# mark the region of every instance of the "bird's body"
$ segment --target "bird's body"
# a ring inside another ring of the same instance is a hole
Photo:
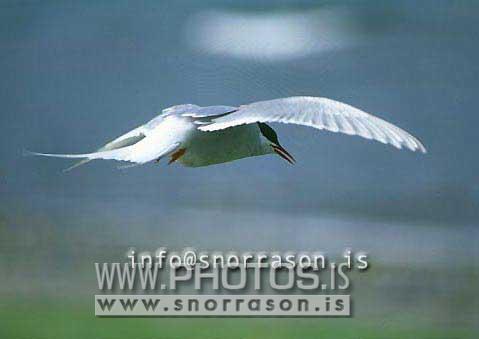
[[[216,106],[202,107],[190,104],[174,106],[166,109],[157,117],[108,143],[93,153],[77,154],[54,154],[32,153],[38,155],[69,158],[85,158],[71,168],[95,159],[111,159],[139,164],[161,159],[166,156],[171,156],[170,163],[177,161],[186,167],[196,167],[212,165],[249,157],[276,153],[292,164],[295,159],[280,145],[276,132],[265,122],[274,122],[298,124],[331,131],[360,136],[390,144],[398,148],[406,147],[411,150],[425,152],[424,146],[414,137],[400,128],[351,106],[325,98],[305,97],[292,97],[254,103],[238,107],[224,106]]]
[[[211,132],[205,132],[198,130],[193,124],[191,133],[184,144],[185,154],[177,160],[186,167],[199,167],[222,163],[249,157],[263,155],[273,152],[267,143],[262,140],[259,128],[257,124],[242,125],[222,130]]]
[[[183,155],[178,158],[178,162],[187,167],[199,167],[222,163],[248,157],[266,154],[271,148],[264,143],[261,138],[260,130],[257,124],[242,125],[212,132],[205,132],[198,129],[193,117],[183,116],[173,114],[165,117],[163,121],[154,128],[149,141],[144,139],[138,142],[137,151],[143,154],[148,158],[153,158],[155,153],[159,149],[175,144],[178,139],[182,140],[181,145],[177,150],[185,150]]]

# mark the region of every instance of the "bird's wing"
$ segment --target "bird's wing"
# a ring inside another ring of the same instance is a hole
[[[182,116],[189,117],[191,117],[195,119],[218,117],[228,114],[232,113],[238,110],[238,108],[237,107],[229,106],[209,106],[205,107],[198,107],[198,109],[194,111],[190,112],[186,112],[182,114]]]
[[[166,126],[161,123],[165,121],[165,115],[160,115],[143,125],[121,136],[110,142],[95,152],[79,154],[55,154],[47,153],[27,152],[28,154],[52,157],[79,159],[85,159],[81,164],[91,160],[100,159],[126,161],[138,164],[143,164],[153,160],[157,160],[173,152],[177,149],[184,137],[184,133],[188,131],[188,126],[180,125],[184,129],[177,132],[179,133],[170,133],[175,126],[175,121],[170,121]]]
[[[212,106],[202,107],[197,105],[191,104],[184,104],[182,105],[178,105],[167,108],[162,111],[163,115],[159,116],[176,115],[186,117],[190,117],[195,119],[216,116],[222,116],[220,115],[231,113],[238,109],[237,107],[227,106]]]
[[[200,125],[198,129],[204,131],[215,131],[239,125],[260,122],[276,122],[303,125],[335,132],[340,132],[351,135],[358,135],[368,139],[373,139],[386,144],[390,144],[398,148],[405,147],[413,151],[427,152],[425,148],[418,139],[407,132],[394,125],[372,115],[346,104],[325,98],[313,97],[291,97],[258,102],[242,106],[236,111],[229,114],[211,118],[208,124]]]
[[[144,124],[120,136],[93,152],[80,154],[57,154],[32,152],[26,151],[25,154],[53,157],[80,159],[83,160],[64,170],[67,171],[84,164],[95,159],[108,159],[131,162],[137,164],[142,164],[154,160],[158,160],[167,155],[176,151],[181,143],[189,132],[195,129],[191,122],[202,118],[211,115],[217,116],[227,106],[217,106],[224,108],[211,111],[196,105],[188,104],[170,107],[164,110],[160,114]],[[232,110],[228,108],[228,113]]]

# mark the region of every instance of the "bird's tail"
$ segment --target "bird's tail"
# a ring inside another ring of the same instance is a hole
[[[77,162],[71,166],[63,170],[63,172],[67,172],[70,171],[75,168],[85,164],[94,159],[90,157],[92,155],[90,154],[57,154],[41,153],[24,150],[23,153],[26,156],[43,156],[48,157],[69,158],[85,158]]]
[[[133,161],[126,157],[130,151],[127,147],[119,149],[113,150],[88,153],[80,154],[62,154],[42,153],[29,151],[25,150],[24,155],[42,156],[49,157],[61,158],[80,159],[84,159],[79,162],[68,168],[64,171],[67,171],[84,164],[92,160],[97,159],[115,160],[126,161]]]
[[[143,164],[156,159],[159,159],[169,154],[177,149],[179,141],[161,149],[152,151],[147,149],[148,152],[141,153],[142,149],[140,149],[140,152],[135,152],[137,149],[136,144],[129,146],[116,149],[100,151],[90,153],[76,154],[61,154],[43,153],[27,151],[23,151],[25,155],[30,155],[61,158],[84,159],[66,170],[74,168],[86,163],[91,160],[98,159],[124,161],[139,164]]]
[[[68,172],[78,167],[90,162],[92,159],[85,158],[87,159],[83,159],[77,162],[71,166],[63,170],[63,172]]]
[[[88,158],[88,160],[94,159],[94,157],[93,157],[95,153],[75,154],[58,154],[44,153],[34,152],[26,150],[22,153],[26,156],[43,156],[47,157],[68,158]]]

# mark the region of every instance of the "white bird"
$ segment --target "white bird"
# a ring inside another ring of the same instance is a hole
[[[319,129],[359,136],[392,145],[399,149],[404,147],[414,151],[426,152],[425,148],[417,138],[392,124],[344,103],[325,98],[301,96],[256,102],[238,107],[222,106],[201,107],[193,104],[178,105],[165,109],[155,118],[108,143],[95,152],[82,154],[52,154],[29,152],[35,155],[66,158],[85,158],[68,170],[95,159],[111,159],[138,164],[143,164],[170,156],[170,163],[177,161],[188,167],[197,167],[223,163],[243,158],[271,154],[275,153],[291,163],[295,161],[289,152],[281,146],[276,133],[267,123],[276,122],[309,126]]]

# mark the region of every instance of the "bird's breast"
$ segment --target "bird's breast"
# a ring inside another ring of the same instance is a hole
[[[178,160],[184,165],[190,167],[196,167],[205,166],[227,162],[247,157],[255,156],[263,154],[259,130],[256,124],[252,125],[245,125],[212,132],[208,132],[196,131],[185,145],[186,150],[185,155]]]

